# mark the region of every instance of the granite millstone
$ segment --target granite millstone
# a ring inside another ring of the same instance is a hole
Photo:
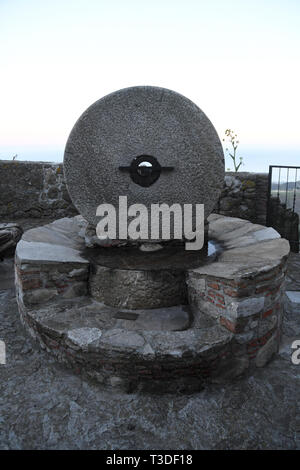
[[[96,216],[96,208],[103,203],[109,203],[118,208],[119,196],[127,196],[129,205],[137,203],[143,204],[149,209],[152,203],[181,204],[204,204],[206,217],[211,213],[219,197],[224,181],[224,157],[221,143],[212,124],[205,114],[190,100],[173,91],[156,87],[142,86],[123,89],[103,97],[88,108],[77,121],[70,135],[66,146],[64,158],[64,170],[69,193],[74,204],[81,214],[92,224],[96,225],[100,218]],[[145,188],[133,182],[128,172],[120,171],[119,166],[129,166],[134,158],[143,155],[154,156],[162,167],[174,167],[173,171],[162,171],[159,178],[150,186]]]

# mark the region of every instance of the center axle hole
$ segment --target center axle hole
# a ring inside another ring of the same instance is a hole
[[[142,176],[146,176],[151,174],[152,173],[153,165],[148,161],[142,161],[142,162],[138,164],[137,171],[138,174]]]

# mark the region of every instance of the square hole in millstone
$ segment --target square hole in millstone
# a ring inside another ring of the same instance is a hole
[[[114,316],[114,318],[118,319],[122,319],[134,321],[139,317],[139,314],[132,312],[122,311],[118,311]]]

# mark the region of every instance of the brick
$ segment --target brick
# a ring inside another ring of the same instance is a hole
[[[217,302],[216,307],[218,307],[224,309],[226,308],[225,305],[219,304]]]
[[[216,295],[214,291],[210,290],[208,290],[208,295],[213,298],[215,298]]]
[[[22,289],[25,290],[31,290],[39,288],[42,286],[41,280],[37,278],[32,279],[22,280],[21,285],[22,283]]]
[[[273,308],[270,309],[263,313],[263,318],[265,318],[269,316],[273,313]]]
[[[225,304],[225,300],[223,295],[217,293],[216,295],[216,299],[219,303],[224,305]]]
[[[229,315],[234,318],[243,318],[252,317],[252,319],[259,313],[263,310],[265,300],[263,296],[259,297],[249,297],[245,299],[241,300],[237,300],[227,303],[227,308]]]
[[[17,267],[16,266],[16,270],[19,276],[21,277],[25,277],[35,275],[39,275],[40,273],[40,271],[38,270],[28,270],[28,271],[20,269]]]
[[[220,290],[220,285],[218,283],[212,282],[208,282],[207,284],[209,288],[215,289],[216,290]]]
[[[230,320],[226,318],[221,316],[220,319],[220,324],[226,328],[230,331],[234,333],[236,332],[236,323],[231,322]]]
[[[239,295],[238,291],[236,290],[231,289],[227,288],[225,288],[224,291],[225,294],[232,297],[238,297]]]
[[[234,288],[238,288],[241,289],[245,288],[249,286],[249,283],[244,281],[239,280],[241,281],[228,280],[222,279],[221,284],[225,286],[230,286]]]

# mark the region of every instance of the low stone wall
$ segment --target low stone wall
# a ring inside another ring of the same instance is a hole
[[[144,293],[152,289],[153,276],[137,276],[138,272],[118,266],[103,270],[104,284],[119,285],[120,273],[126,289],[135,277],[135,292],[128,290],[126,299],[115,297],[113,291],[105,298],[93,297],[91,263],[84,249],[84,226],[87,222],[80,216],[58,220],[48,225],[27,231],[17,245],[15,266],[17,302],[23,324],[35,339],[60,361],[104,384],[117,384],[128,390],[142,389],[147,390],[171,391],[199,389],[207,382],[231,379],[266,364],[278,350],[281,333],[286,266],[290,245],[272,228],[268,228],[239,219],[229,218],[214,214],[209,217],[209,234],[224,250],[210,263],[200,263],[199,267],[178,267],[177,271],[184,269],[186,275],[182,281],[187,291],[188,304],[165,307],[164,298],[158,297],[160,303],[153,308],[139,309],[144,302]],[[163,277],[157,276],[158,288],[168,296],[174,287]],[[120,251],[120,259],[126,257],[123,247],[111,249]],[[141,295],[141,305],[134,304],[137,295]],[[96,250],[92,259],[100,253]]]
[[[47,217],[48,218],[58,218],[77,214],[69,196],[64,179],[62,164],[58,164],[35,162],[0,161],[0,217],[4,219],[37,218]]]
[[[57,218],[76,215],[77,211],[73,205],[66,188],[63,172],[63,164],[36,162],[0,161],[0,217],[11,220],[20,218],[35,217]],[[226,173],[224,187],[221,197],[214,211],[219,214],[246,219],[252,222],[265,225],[266,221],[268,175],[256,173],[231,173]]]
[[[267,206],[268,178],[268,174],[260,173],[253,173],[243,172],[239,173],[227,172],[225,178],[224,187],[220,198],[214,212],[222,215],[246,219],[252,222],[264,225],[266,224]]]
[[[280,201],[280,198],[272,196],[269,202],[269,210],[267,224],[275,228],[282,237],[288,239],[290,243],[291,249],[293,252],[298,253],[299,251],[299,214],[286,207],[286,204]]]

